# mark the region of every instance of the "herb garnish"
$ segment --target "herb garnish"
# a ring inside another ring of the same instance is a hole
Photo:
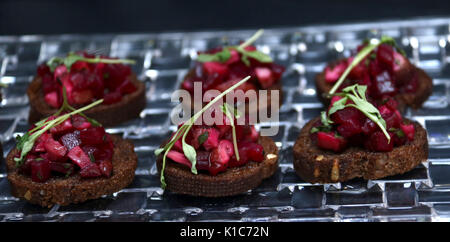
[[[248,58],[252,58],[257,60],[263,63],[269,63],[273,61],[271,57],[257,50],[253,51],[249,51],[244,48],[250,45],[255,41],[263,34],[264,30],[260,29],[251,37],[243,43],[238,46],[231,46],[225,47],[220,51],[213,54],[209,54],[203,53],[197,56],[197,61],[202,62],[219,62],[223,63],[227,61],[231,56],[230,50],[235,50],[242,54],[241,60],[248,66],[251,64]]]
[[[384,36],[382,36],[380,40],[377,41],[377,43],[370,43],[370,41],[366,41],[367,45],[361,50],[360,50],[354,58],[352,62],[347,68],[338,80],[334,85],[329,92],[329,96],[333,95],[344,81],[353,68],[356,66],[368,55],[376,48],[383,43],[391,45],[396,48],[398,52],[404,54],[404,50],[403,52],[400,48],[399,49],[395,41],[392,37]]]
[[[34,124],[37,126],[26,133],[22,136],[18,135],[16,138],[17,140],[17,144],[16,148],[21,151],[20,158],[15,157],[16,166],[20,166],[23,162],[25,157],[32,148],[37,138],[53,127],[54,127],[62,123],[73,115],[78,114],[82,116],[88,120],[92,125],[97,126],[102,126],[96,120],[89,118],[82,113],[82,112],[91,108],[103,102],[103,99],[98,100],[88,105],[76,110],[68,104],[66,94],[65,87],[63,87],[63,104],[61,107],[54,115],[56,118],[52,120],[48,120],[48,117]],[[58,116],[62,111],[66,111],[71,112],[60,116]]]
[[[53,73],[56,68],[56,67],[62,64],[66,66],[68,71],[70,71],[71,66],[77,61],[81,61],[89,63],[95,63],[116,64],[120,63],[123,64],[135,64],[135,60],[125,59],[114,59],[100,58],[100,56],[96,56],[95,58],[90,58],[82,56],[72,52],[70,52],[67,56],[63,58],[59,57],[54,57],[47,61],[47,64]]]
[[[198,144],[201,145],[207,140],[209,136],[209,132],[205,131],[205,132],[201,134],[198,138]]]
[[[327,128],[330,124],[335,123],[329,118],[332,114],[338,111],[348,107],[353,107],[357,109],[379,126],[379,127],[385,135],[390,143],[391,138],[386,129],[386,122],[382,117],[378,109],[369,102],[368,102],[366,98],[366,94],[367,86],[355,84],[356,85],[349,86],[343,89],[341,93],[334,94],[334,96],[339,96],[343,98],[333,103],[332,107],[328,110],[328,114],[326,111],[322,111],[321,116],[321,120],[324,127],[322,128]],[[310,132],[316,132],[321,130],[317,128]],[[353,103],[347,103],[347,101],[352,101]]]
[[[236,131],[234,123],[234,117],[236,116],[236,112],[232,112],[231,113],[230,108],[228,103],[225,103],[222,107],[222,111],[227,117],[230,120],[230,124],[232,128],[232,134],[234,150],[237,162],[238,161],[240,160],[237,144],[237,142]]]
[[[164,152],[160,178],[162,188],[165,189],[166,185],[164,177],[164,172],[166,161],[167,155],[176,142],[181,138],[182,140],[182,147],[184,155],[186,156],[191,163],[191,171],[193,174],[197,174],[196,163],[196,159],[197,155],[195,149],[191,145],[187,144],[185,140],[187,135],[197,119],[209,108],[215,103],[222,98],[227,94],[251,78],[251,76],[248,76],[243,79],[228,89],[223,92],[212,100],[212,101],[205,105],[205,107],[195,114],[179,128],[168,143],[162,148],[156,149],[154,153],[157,157],[163,152]]]

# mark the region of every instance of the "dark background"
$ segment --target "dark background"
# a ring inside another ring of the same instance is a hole
[[[0,35],[43,34],[82,33],[115,33],[138,32],[154,32],[183,30],[187,31],[214,29],[261,28],[288,26],[299,26],[315,24],[346,23],[357,21],[368,21],[388,19],[399,20],[407,18],[430,17],[450,17],[450,0],[373,0],[369,1],[331,0],[311,0],[307,1],[279,0],[217,1],[213,0],[162,0],[158,1],[130,0],[83,0],[73,1],[51,0],[0,0]]]

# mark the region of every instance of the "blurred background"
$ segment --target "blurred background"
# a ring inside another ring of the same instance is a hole
[[[201,0],[162,0],[158,1],[148,0],[83,0],[73,1],[51,0],[0,0],[0,35],[45,34],[78,33],[119,33],[142,32],[164,32],[181,30],[188,31],[219,29],[227,30],[241,28],[261,28],[289,26],[301,26],[314,24],[351,23],[356,21],[391,20],[399,20],[407,18],[434,17],[450,16],[450,0],[376,0],[369,1],[333,0],[314,0],[306,1],[284,0],[243,0],[239,1],[231,0],[227,1]]]

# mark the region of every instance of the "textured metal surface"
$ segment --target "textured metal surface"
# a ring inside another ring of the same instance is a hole
[[[409,21],[277,29],[267,29],[264,36],[256,42],[258,48],[272,56],[275,61],[286,66],[287,70],[282,80],[285,99],[281,111],[279,124],[281,132],[274,138],[281,149],[280,166],[275,175],[253,190],[238,196],[219,199],[210,199],[176,195],[160,189],[153,151],[174,128],[170,122],[169,113],[176,103],[170,103],[170,95],[179,85],[183,76],[191,65],[197,50],[203,50],[223,44],[234,43],[251,35],[254,31],[153,34],[115,35],[0,36],[0,81],[10,85],[2,91],[4,98],[0,106],[0,139],[3,143],[5,156],[15,144],[14,137],[28,130],[27,122],[28,102],[25,91],[35,72],[37,63],[55,55],[64,55],[68,52],[88,49],[113,56],[137,59],[138,64],[132,67],[147,84],[147,105],[140,118],[107,130],[133,140],[139,157],[139,162],[135,180],[130,186],[115,194],[81,204],[47,209],[28,204],[11,196],[4,165],[0,164],[0,221],[450,221],[450,65],[450,36],[449,29],[450,19],[426,19]],[[407,116],[418,121],[427,128],[430,147],[430,160],[405,174],[378,180],[365,181],[356,179],[349,182],[323,185],[310,184],[297,177],[292,167],[292,146],[301,128],[306,121],[318,115],[322,107],[315,96],[313,81],[315,74],[321,71],[329,60],[345,56],[365,38],[378,37],[387,34],[397,39],[413,62],[427,71],[433,78],[434,87],[433,94],[421,110],[408,110]]]

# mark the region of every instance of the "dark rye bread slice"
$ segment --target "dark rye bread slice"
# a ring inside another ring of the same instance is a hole
[[[422,69],[413,66],[416,73],[417,71],[418,79],[418,87],[416,92],[412,93],[399,93],[394,97],[398,103],[398,108],[401,112],[405,111],[406,107],[411,107],[417,109],[421,107],[431,94],[433,85],[432,80]],[[325,69],[324,71],[316,75],[315,83],[316,89],[316,93],[319,100],[326,106],[329,106],[330,100],[323,96],[329,92],[335,83],[329,83],[325,81]],[[333,62],[335,63],[330,64],[331,66],[338,62]]]
[[[273,175],[278,167],[278,149],[273,140],[267,137],[260,137],[258,143],[263,146],[265,154],[265,160],[261,162],[250,162],[243,166],[239,167],[228,168],[226,171],[215,176],[198,172],[197,176],[191,172],[190,169],[173,161],[167,160],[164,175],[167,186],[166,188],[172,192],[180,194],[186,194],[194,196],[211,197],[219,197],[230,196],[240,194],[255,188],[261,183],[263,179],[267,178]],[[158,172],[161,170],[162,162],[162,154],[157,159]]]
[[[38,204],[44,207],[50,207],[56,204],[63,205],[74,204],[83,202],[87,200],[99,198],[103,195],[114,193],[126,187],[133,181],[137,164],[137,156],[134,151],[134,146],[131,141],[125,140],[118,136],[112,135],[111,136],[115,145],[112,162],[113,168],[112,176],[108,178],[103,177],[99,178],[83,179],[78,173],[67,178],[61,177],[53,177],[44,183],[33,182],[30,177],[19,173],[17,168],[13,159],[18,150],[14,149],[8,154],[6,159],[8,179],[10,183],[12,195],[16,197],[26,199],[29,203]]]
[[[120,102],[107,105],[105,104],[101,104],[90,109],[84,112],[87,116],[96,120],[106,127],[114,126],[131,119],[138,118],[140,113],[145,107],[146,103],[145,88],[145,83],[138,80],[135,74],[129,76],[137,88],[135,92],[124,96]],[[50,107],[45,101],[42,89],[41,77],[35,77],[28,87],[27,92],[30,104],[29,118],[28,120],[30,124],[33,124],[44,118],[48,117],[57,112],[57,109]]]
[[[367,179],[377,179],[393,175],[404,173],[412,169],[428,158],[428,144],[426,131],[419,123],[408,120],[404,120],[409,123],[413,123],[415,128],[415,136],[413,141],[402,146],[396,147],[391,152],[372,152],[359,147],[350,147],[341,153],[337,153],[320,149],[317,145],[313,143],[310,137],[310,131],[314,123],[321,118],[315,118],[307,123],[302,129],[293,148],[294,156],[294,168],[298,176],[311,183],[331,183],[347,181],[353,178],[360,177]]]

